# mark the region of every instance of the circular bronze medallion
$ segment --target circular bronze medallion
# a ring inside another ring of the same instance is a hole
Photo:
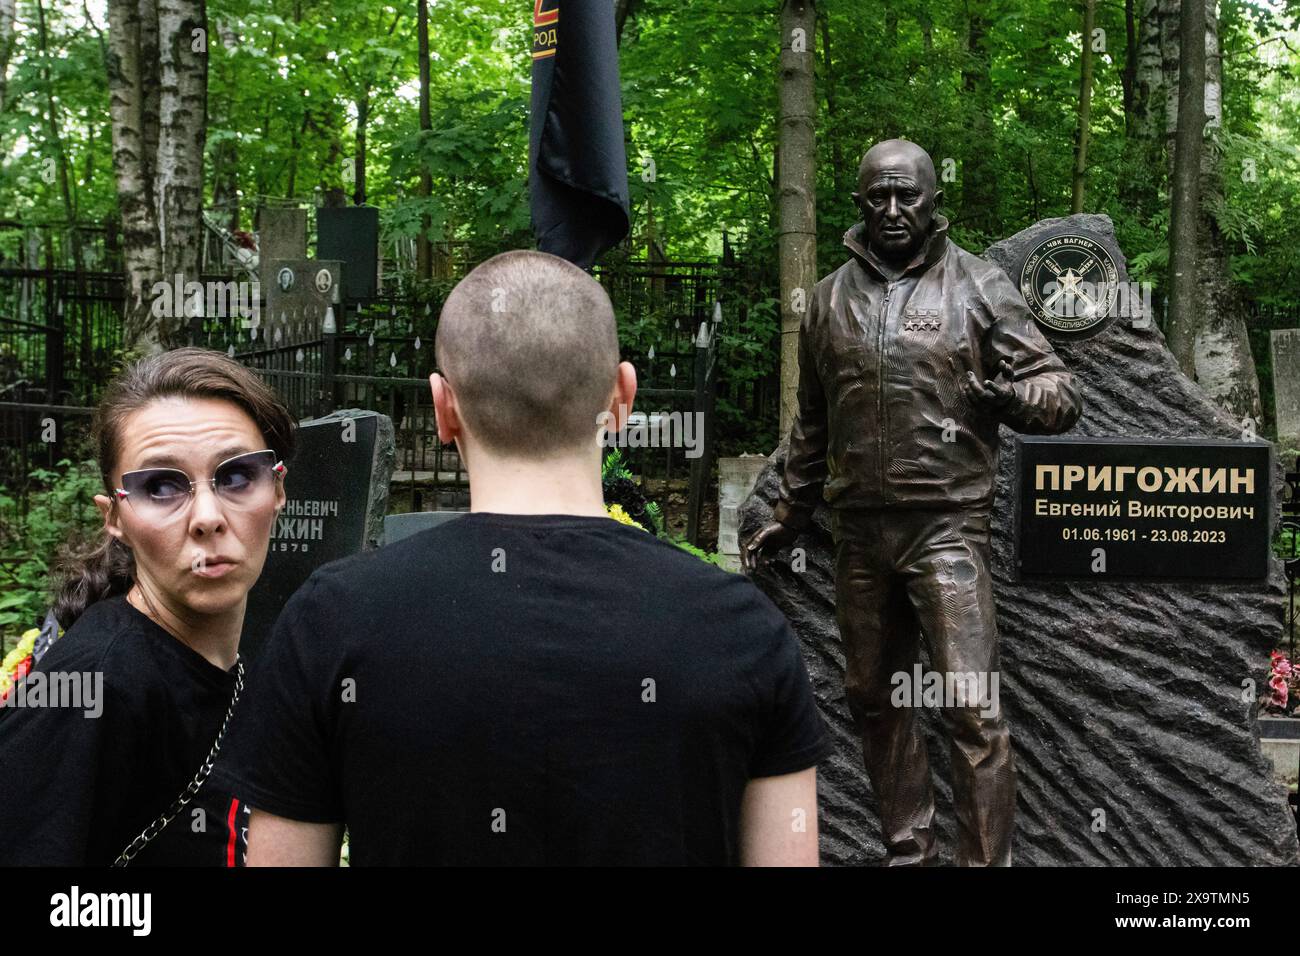
[[[1098,241],[1079,234],[1064,234],[1045,239],[1030,252],[1021,270],[1019,287],[1036,320],[1046,334],[1082,339],[1100,332],[1116,316],[1115,308],[1119,290],[1119,270],[1111,253]]]

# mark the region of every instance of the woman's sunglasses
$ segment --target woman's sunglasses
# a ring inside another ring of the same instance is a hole
[[[125,500],[140,517],[155,520],[171,517],[187,508],[199,484],[208,484],[223,504],[237,510],[252,510],[266,505],[273,496],[276,480],[286,474],[286,469],[273,450],[268,449],[239,455],[217,464],[210,479],[192,480],[188,474],[176,468],[149,468],[123,473],[120,488],[115,489],[116,500]]]

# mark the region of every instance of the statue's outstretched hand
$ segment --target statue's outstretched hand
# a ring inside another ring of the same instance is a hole
[[[762,527],[741,545],[742,566],[746,573],[752,573],[765,561],[778,551],[793,544],[799,534],[798,530],[790,528],[778,521],[772,521]]]
[[[994,379],[987,379],[981,384],[973,372],[967,371],[963,384],[964,390],[968,398],[976,408],[988,414],[995,414],[1004,409],[1015,400],[1013,370],[1009,361],[1004,359],[999,363],[998,374]]]

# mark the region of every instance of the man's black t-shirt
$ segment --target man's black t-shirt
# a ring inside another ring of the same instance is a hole
[[[737,862],[740,806],[747,780],[805,770],[822,758],[828,744],[796,639],[781,613],[745,578],[716,569],[638,529],[599,517],[474,513],[392,545],[318,569],[288,603],[249,677],[247,701],[232,723],[228,773],[253,808],[300,821],[347,823],[352,864],[725,864]]]
[[[236,670],[224,671],[172,636],[120,596],[93,604],[42,658],[35,670],[46,674],[44,686],[70,688],[73,679],[83,682],[79,708],[66,705],[70,697],[60,692],[60,706],[18,706],[16,693],[0,711],[0,865],[109,865],[144,828],[169,808],[204,763],[228,710],[236,682]],[[247,806],[210,777],[192,800],[131,863],[136,866],[161,865],[241,866],[246,850]],[[27,703],[50,703],[50,696],[23,698]]]

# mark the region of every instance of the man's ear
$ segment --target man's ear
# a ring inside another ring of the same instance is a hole
[[[944,194],[943,189],[936,189],[933,202],[934,208],[937,209],[941,207]]]
[[[620,362],[616,372],[616,381],[611,401],[606,414],[601,416],[608,432],[612,434],[622,431],[632,410],[637,387],[637,378],[634,366],[627,362]]]
[[[855,207],[861,216],[865,219],[866,213],[862,205],[860,192],[855,191],[851,193],[852,200]]]
[[[437,372],[430,374],[430,382],[435,413],[436,426],[439,439],[444,445],[450,445],[462,431],[462,427],[456,397],[449,383]]]

